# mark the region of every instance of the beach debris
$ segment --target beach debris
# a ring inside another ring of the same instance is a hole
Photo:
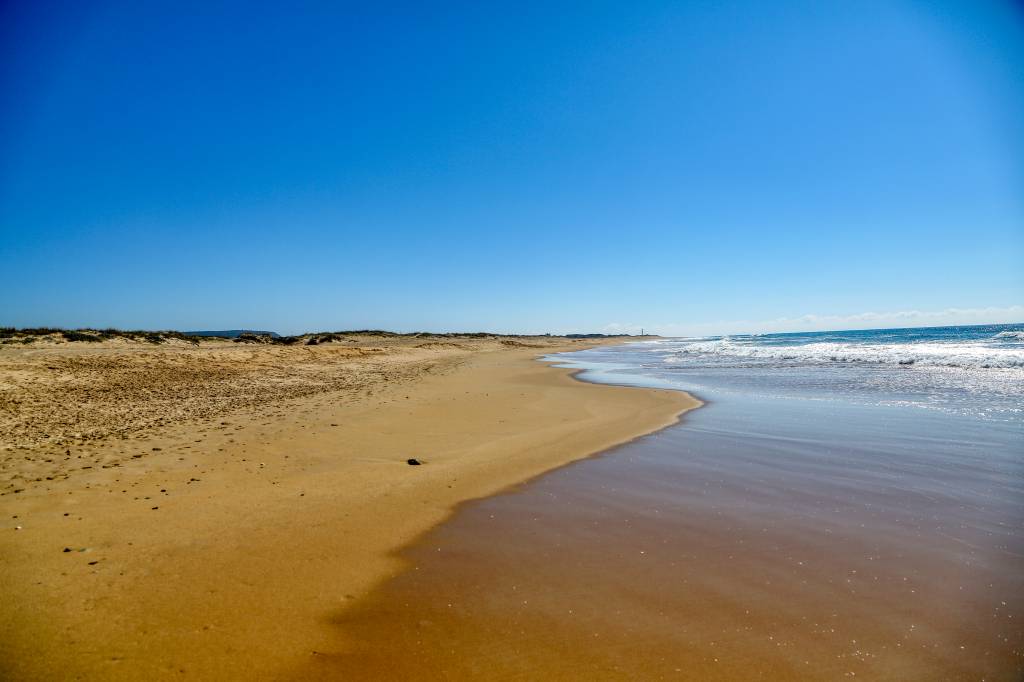
[[[69,547],[65,547],[62,551],[65,553],[72,552],[73,550]]]
[[[413,466],[417,466],[423,464],[423,462],[415,458],[411,458],[407,459],[407,464]]]

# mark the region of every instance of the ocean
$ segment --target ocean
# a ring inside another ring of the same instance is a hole
[[[587,380],[663,386],[687,390],[705,397],[736,395],[854,403],[866,405],[919,408],[944,413],[1019,424],[1024,414],[1024,324],[868,330],[661,339],[586,351],[560,356],[574,367],[587,370]]]

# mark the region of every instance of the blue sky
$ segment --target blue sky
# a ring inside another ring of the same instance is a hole
[[[355,328],[547,332],[651,329],[676,334],[1024,320],[1024,11],[1012,3],[891,2],[448,3],[299,3],[31,3],[4,3],[0,23],[0,324],[142,328],[265,328],[286,332]]]

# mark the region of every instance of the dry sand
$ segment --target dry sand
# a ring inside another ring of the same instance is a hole
[[[278,679],[317,656],[346,650],[332,623],[378,585],[406,567],[395,552],[450,515],[461,501],[486,496],[558,466],[673,423],[697,402],[683,393],[583,384],[535,359],[539,354],[584,347],[565,339],[478,339],[354,337],[321,346],[284,347],[216,342],[154,346],[131,342],[0,348],[0,671],[4,679],[147,679],[184,676],[202,679]],[[426,462],[420,467],[405,464],[410,456]]]

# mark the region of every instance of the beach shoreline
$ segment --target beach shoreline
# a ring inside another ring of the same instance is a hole
[[[1017,679],[1021,674],[1019,621],[1021,580],[1019,429],[1011,423],[933,410],[837,392],[831,401],[758,383],[758,367],[746,368],[741,392],[734,377],[680,371],[658,351],[632,346],[593,349],[557,358],[560,366],[581,369],[580,381],[698,389],[704,407],[675,428],[667,428],[540,476],[506,492],[461,505],[456,515],[401,551],[410,567],[337,618],[338,640],[355,642],[339,655],[323,655],[295,671],[288,679],[559,679],[830,680],[842,677],[919,680]]]
[[[188,675],[209,678],[269,677],[341,647],[331,620],[382,582],[406,569],[398,551],[455,513],[461,503],[498,493],[557,468],[673,424],[700,402],[682,392],[595,385],[573,379],[574,370],[555,368],[536,359],[546,354],[589,347],[593,342],[480,340],[395,342],[361,339],[355,345],[383,351],[344,354],[363,364],[369,378],[365,383],[342,381],[319,392],[244,405],[224,417],[210,414],[178,424],[159,422],[121,435],[76,442],[66,447],[75,469],[54,476],[55,446],[4,448],[6,483],[0,504],[5,526],[0,546],[3,568],[0,580],[0,671],[16,679],[88,678],[115,679]],[[275,350],[263,360],[279,365],[293,356],[306,365],[332,351],[330,345],[314,349]],[[340,347],[330,361],[338,377],[349,377]],[[250,365],[263,349],[246,348]],[[217,354],[241,352],[222,343]],[[133,357],[145,359],[147,351],[132,348]],[[215,384],[207,393],[217,395],[226,385]],[[423,466],[408,466],[409,457],[423,461]]]

